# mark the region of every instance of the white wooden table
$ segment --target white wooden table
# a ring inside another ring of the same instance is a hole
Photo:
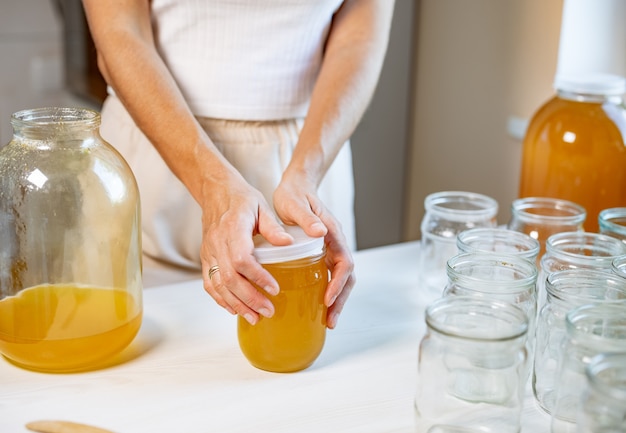
[[[418,241],[361,251],[356,254],[357,284],[335,330],[329,331],[323,352],[313,366],[301,372],[288,374],[268,373],[252,367],[241,354],[237,343],[235,318],[224,311],[205,293],[198,279],[144,289],[144,321],[137,338],[107,369],[77,374],[42,374],[21,369],[0,358],[0,433],[26,433],[25,422],[43,419],[59,419],[91,424],[120,433],[252,432],[256,433],[357,432],[413,432],[413,394],[415,386],[418,344],[425,328],[423,314],[426,300],[420,300],[417,271]],[[549,433],[549,417],[537,408],[529,389],[523,416],[522,433]]]

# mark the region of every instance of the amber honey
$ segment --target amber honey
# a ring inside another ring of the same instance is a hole
[[[23,367],[36,370],[52,372],[66,372],[96,368],[109,357],[119,352],[131,342],[137,333],[141,324],[142,312],[141,303],[136,300],[126,291],[105,288],[70,285],[40,285],[22,290],[17,295],[0,300],[0,352],[13,362]]]
[[[243,317],[238,317],[238,338],[240,347],[244,355],[252,365],[260,369],[276,372],[292,372],[307,368],[316,360],[323,348],[325,341],[327,308],[324,303],[324,296],[328,281],[328,271],[322,252],[304,258],[274,263],[261,263],[277,281],[281,292],[270,298],[276,310],[272,318],[260,317],[256,325],[250,325]]]
[[[598,215],[603,209],[626,205],[626,118],[620,104],[609,102],[596,94],[592,99],[575,96],[569,93],[560,93],[542,106],[532,119],[524,139],[519,197],[550,197],[569,200],[585,208],[587,215],[584,225],[585,231],[598,232]]]

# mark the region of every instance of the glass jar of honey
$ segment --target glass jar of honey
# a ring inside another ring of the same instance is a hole
[[[323,238],[309,238],[297,227],[287,227],[294,238],[294,243],[286,246],[273,246],[261,237],[256,236],[254,255],[259,262],[276,280],[279,286],[279,293],[270,298],[276,311],[271,318],[261,317],[254,326],[238,316],[238,341],[243,354],[253,366],[263,370],[275,372],[293,372],[307,368],[315,361],[321,352],[325,343],[327,308],[323,301],[329,278],[329,274],[325,259],[325,247]]]
[[[116,150],[99,136],[100,114],[94,111],[74,108],[40,108],[16,112],[11,119],[14,133],[11,141],[0,150],[0,335],[0,352],[10,361],[24,368],[49,372],[69,372],[96,368],[108,362],[134,339],[142,320],[142,281],[139,195],[135,179],[129,167]]]
[[[555,81],[556,95],[541,107],[532,118],[523,142],[519,197],[552,197],[572,201],[581,205],[588,212],[584,225],[585,231],[598,232],[598,216],[601,210],[613,207],[623,206],[626,200],[626,116],[622,98],[626,90],[626,79],[618,76],[593,74],[570,77],[558,77]]]

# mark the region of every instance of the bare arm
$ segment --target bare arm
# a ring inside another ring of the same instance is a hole
[[[252,234],[261,233],[271,242],[279,245],[289,243],[291,239],[280,226],[261,193],[247,184],[237,170],[232,167],[215,147],[194,117],[169,71],[156,50],[151,26],[149,0],[83,0],[88,21],[97,49],[100,69],[139,127],[150,140],[174,174],[180,179],[203,209],[203,244],[201,253],[205,288],[217,302],[231,312],[240,314],[255,323],[259,313],[270,316],[274,313],[272,303],[251,285],[251,281],[273,293],[278,290],[275,280],[254,260]],[[206,274],[210,266],[220,265],[220,273],[210,281]]]
[[[325,235],[328,248],[328,260],[332,275],[325,301],[330,308],[328,319],[329,327],[334,327],[338,316],[355,282],[352,259],[339,224],[317,197],[317,188],[340,149],[354,131],[370,101],[376,87],[386,52],[394,5],[394,0],[346,0],[335,16],[328,38],[321,70],[313,92],[309,111],[291,161],[274,196],[274,204],[279,216],[286,222],[300,225],[309,235],[316,236]]]

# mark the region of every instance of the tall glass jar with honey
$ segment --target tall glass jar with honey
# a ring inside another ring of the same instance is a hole
[[[571,76],[557,76],[555,82],[556,94],[537,111],[531,120],[523,144],[519,197],[549,197],[568,200],[579,204],[587,211],[587,217],[584,225],[585,231],[598,232],[598,215],[604,209],[626,205],[626,110],[623,103],[623,96],[626,91],[626,79],[618,76],[598,74]]]
[[[295,372],[309,367],[319,356],[325,344],[327,307],[324,303],[324,297],[329,278],[329,274],[325,259],[325,246],[323,238],[310,238],[298,227],[286,227],[294,238],[294,243],[286,246],[273,246],[260,236],[256,236],[254,255],[259,262],[276,280],[279,286],[279,293],[271,298],[276,313],[270,318],[261,317],[255,325],[250,324],[240,316],[238,320],[238,338],[241,351],[252,365],[263,370],[275,372]]]
[[[138,189],[131,170],[116,150],[101,138],[99,132],[100,114],[92,110],[76,108],[37,108],[14,113],[11,120],[14,132],[12,140],[0,150],[0,348],[0,353],[11,362],[25,368],[48,372],[70,372],[97,368],[107,364],[135,338],[142,320],[142,295],[140,211]]]

